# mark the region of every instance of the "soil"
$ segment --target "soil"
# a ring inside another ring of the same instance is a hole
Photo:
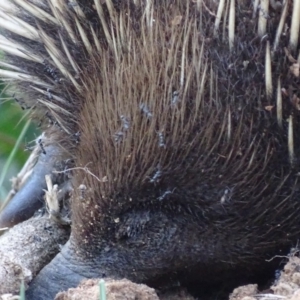
[[[300,258],[295,255],[295,253],[290,256],[288,261],[281,272],[279,277],[273,285],[263,291],[259,291],[257,285],[253,284],[239,287],[235,289],[230,295],[229,300],[278,300],[282,299],[287,300],[300,300]]]

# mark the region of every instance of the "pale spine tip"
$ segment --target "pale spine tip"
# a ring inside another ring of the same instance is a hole
[[[32,54],[33,53],[27,54],[27,53],[26,49],[21,45],[16,43],[14,43],[6,39],[4,36],[0,35],[0,49],[7,53],[11,54],[12,55],[37,62],[42,63],[42,58],[41,58],[36,55]]]
[[[288,1],[285,1],[281,16],[280,21],[278,26],[274,43],[273,48],[276,51],[278,47],[280,39],[281,36],[283,31],[284,25],[285,24],[288,10]]]
[[[75,18],[76,25],[81,38],[84,44],[84,45],[88,52],[92,54],[93,50],[92,45],[91,45],[87,36],[84,29],[83,28],[77,18]]]
[[[77,2],[77,0],[73,0],[72,3],[73,8],[77,15],[78,16],[85,19],[86,17],[84,13]]]
[[[230,0],[230,7],[229,16],[228,25],[228,29],[229,47],[231,51],[234,45],[235,33],[235,0]]]
[[[19,10],[18,9],[11,1],[5,0],[1,0],[0,3],[0,7],[3,12],[10,13],[15,13]]]
[[[253,4],[253,11],[252,18],[254,19],[256,16],[258,10],[259,0],[255,0]]]
[[[26,1],[22,0],[12,0],[19,5],[27,11],[33,15],[37,18],[47,23],[49,23],[49,21],[55,24],[59,25],[58,21],[52,16],[45,11],[30,3]],[[2,3],[3,0],[1,0]]]
[[[225,5],[225,0],[220,0],[218,7],[217,13],[214,26],[214,36],[216,36],[218,34],[219,28],[220,23],[224,9]]]
[[[258,30],[258,35],[261,37],[265,35],[266,34],[267,22],[269,15],[269,0],[261,0],[259,10]]]
[[[1,27],[10,31],[18,35],[22,36],[31,40],[38,41],[39,39],[39,34],[37,30],[32,26],[23,21],[16,17],[12,16],[11,16],[0,11],[0,27]]]
[[[300,0],[294,0],[293,3],[293,9],[291,25],[290,36],[290,46],[292,50],[296,50],[298,43],[299,34],[300,20]]]
[[[0,69],[0,78],[2,77],[6,79],[10,79],[13,80],[13,79],[17,80],[30,82],[30,83],[44,86],[48,86],[46,83],[42,82],[39,78],[29,75],[26,74],[13,71],[4,70]]]
[[[269,40],[266,45],[265,65],[265,78],[266,94],[268,98],[272,97],[273,92],[272,79],[271,59],[270,42],[269,44]]]
[[[293,118],[291,114],[289,117],[288,135],[288,148],[290,161],[291,165],[293,164],[295,156],[294,153],[294,144],[293,127]]]
[[[279,126],[282,127],[282,100],[281,85],[281,81],[279,77],[278,81],[277,90],[276,105],[277,117],[277,121]]]
[[[94,0],[95,7],[97,11],[99,18],[101,21],[101,25],[102,23],[104,33],[108,43],[112,50],[113,48],[113,44],[112,40],[107,23],[105,19],[103,10],[102,5],[100,0]]]

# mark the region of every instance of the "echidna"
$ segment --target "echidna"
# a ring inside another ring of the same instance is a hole
[[[154,284],[162,278],[184,278],[189,282],[191,272],[198,280],[217,279],[225,282],[229,273],[234,272],[242,277],[246,270],[255,272],[266,265],[265,260],[296,243],[299,236],[299,159],[300,144],[299,119],[300,99],[299,76],[300,63],[299,52],[300,1],[238,0],[71,0],[0,0],[0,48],[6,52],[1,78],[10,84],[15,97],[41,124],[46,136],[40,143],[40,158],[35,178],[23,187],[23,197],[17,196],[2,213],[0,225],[10,225],[25,218],[17,208],[22,205],[27,217],[33,214],[28,194],[41,195],[44,185],[44,176],[53,168],[61,173],[70,172],[73,190],[71,198],[72,230],[70,240],[49,265],[44,268],[33,282],[28,292],[29,299],[52,299],[56,292],[75,286],[84,278],[107,276]],[[46,170],[42,167],[50,157]]]

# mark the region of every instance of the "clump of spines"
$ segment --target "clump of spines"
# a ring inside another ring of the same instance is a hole
[[[229,226],[234,226],[230,217],[249,213],[249,219],[271,217],[274,224],[281,218],[270,210],[277,200],[281,203],[293,196],[294,191],[291,187],[296,181],[289,166],[296,167],[299,148],[294,137],[298,119],[291,103],[284,103],[281,90],[288,85],[292,76],[286,62],[286,55],[281,44],[284,26],[290,26],[288,47],[293,55],[298,47],[299,22],[296,2],[293,8],[287,0],[280,9],[282,15],[266,1],[236,1],[222,0],[217,4],[207,1],[128,1],[122,5],[117,1],[77,1],[70,5],[65,1],[51,0],[40,3],[33,1],[15,0],[11,2],[1,1],[0,6],[6,13],[0,17],[10,22],[3,22],[6,31],[0,39],[0,48],[7,52],[18,64],[12,62],[3,64],[8,70],[0,70],[2,77],[17,84],[30,95],[26,103],[37,108],[36,116],[40,116],[40,112],[49,118],[56,131],[52,142],[61,141],[65,136],[76,156],[75,167],[90,169],[90,174],[79,169],[74,171],[74,185],[78,187],[83,184],[87,187],[83,201],[76,201],[81,197],[78,189],[74,190],[73,208],[77,226],[94,237],[97,233],[116,226],[114,219],[133,207],[164,210],[193,216],[212,223],[216,220],[227,219]],[[262,209],[259,217],[248,211],[254,206],[263,206],[266,197],[271,208]],[[230,203],[221,200],[226,186],[234,185]],[[80,241],[81,231],[77,230],[73,235]],[[95,17],[91,21],[87,16],[90,10]],[[290,96],[298,92],[294,85]],[[216,221],[215,227],[224,226]],[[131,121],[125,123],[121,116]]]

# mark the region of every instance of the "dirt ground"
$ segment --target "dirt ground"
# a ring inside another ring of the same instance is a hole
[[[229,300],[278,300],[282,299],[289,300],[300,300],[300,258],[295,255],[290,256],[288,261],[281,272],[279,277],[273,285],[263,291],[259,291],[257,284],[252,284],[236,288],[230,295]]]
[[[289,259],[276,282],[268,288],[266,288],[262,291],[258,290],[258,284],[250,284],[236,288],[229,296],[229,300],[300,300],[300,258],[296,254],[290,256]],[[110,281],[106,283],[107,291],[107,300],[158,300],[184,300],[182,299],[190,300],[195,299],[184,290],[180,290],[157,296],[154,290],[144,285],[135,284],[127,280],[122,280],[120,281]],[[56,300],[70,300],[89,299],[93,300],[99,299],[99,291],[98,284],[99,280],[88,280],[75,289],[71,289],[67,292],[61,293],[57,296]]]

